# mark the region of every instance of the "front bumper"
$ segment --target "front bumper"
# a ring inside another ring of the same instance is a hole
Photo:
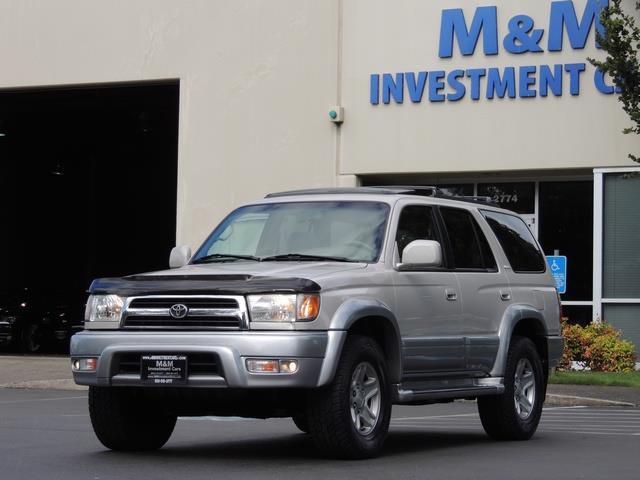
[[[189,374],[186,387],[229,388],[311,388],[324,385],[332,379],[343,343],[346,337],[346,331],[298,332],[175,332],[82,331],[71,338],[71,360],[89,357],[98,357],[97,371],[93,372],[73,372],[75,382],[81,385],[98,386],[151,386],[141,380],[140,373],[129,372],[123,373],[118,369],[123,355],[163,354],[182,355],[214,354],[220,366],[214,374]],[[247,372],[244,359],[249,358],[282,358],[298,360],[299,368],[294,374],[270,373],[257,374]]]

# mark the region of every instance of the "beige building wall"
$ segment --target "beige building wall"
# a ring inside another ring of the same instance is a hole
[[[128,0],[108,1],[86,0],[0,0],[0,88],[84,84],[162,79],[180,79],[179,169],[177,215],[177,241],[195,247],[230,208],[275,190],[336,184],[335,126],[326,119],[329,107],[337,102],[338,0],[180,0]]]
[[[369,101],[369,76],[373,73],[411,72],[530,65],[579,63],[603,54],[595,48],[593,28],[584,50],[571,50],[565,33],[563,52],[546,52],[551,0],[522,1],[448,0],[344,0],[343,101],[347,119],[342,127],[341,172],[347,174],[394,172],[444,172],[578,168],[604,166],[634,165],[626,156],[640,147],[637,135],[623,135],[620,131],[630,123],[613,95],[604,95],[594,89],[594,67],[588,64],[582,76],[580,96],[569,95],[566,73],[563,97],[499,99],[472,101],[469,94],[457,101],[411,103],[405,90],[404,104],[371,105]],[[481,39],[473,56],[462,56],[455,42],[452,58],[439,58],[438,53],[442,9],[462,8],[469,26],[476,6],[497,5],[499,55],[483,54]],[[534,28],[543,28],[545,32],[540,43],[545,52],[516,54],[505,51],[502,44],[509,19],[518,14],[527,14],[535,20]],[[575,8],[580,20],[587,0],[574,0]],[[626,0],[628,11],[634,12],[635,1]]]
[[[177,242],[196,246],[227,211],[239,204],[275,190],[356,184],[356,175],[370,173],[455,172],[583,168],[629,165],[626,154],[637,149],[637,138],[620,134],[628,121],[615,97],[604,95],[593,89],[593,68],[587,65],[580,96],[555,97],[472,101],[468,96],[457,102],[377,105],[369,104],[369,75],[373,73],[584,62],[587,56],[599,55],[590,39],[585,50],[515,55],[502,51],[496,56],[484,56],[480,47],[472,57],[462,57],[455,49],[453,58],[441,59],[437,56],[441,9],[461,7],[470,21],[475,6],[492,4],[483,0],[60,0],[0,0],[0,88],[90,84],[168,79],[180,79],[179,165],[177,211]],[[509,17],[525,13],[536,19],[536,28],[546,28],[550,1],[497,0],[501,43]],[[340,128],[328,121],[329,106],[343,104],[346,121]],[[581,16],[585,0],[574,1]]]

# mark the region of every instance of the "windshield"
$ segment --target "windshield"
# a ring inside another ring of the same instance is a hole
[[[358,201],[325,201],[315,202],[276,203],[241,207],[230,214],[213,232],[196,254],[192,262],[241,260],[245,257],[260,261],[269,259],[276,260],[322,260],[337,259],[356,262],[376,262],[383,244],[389,206],[385,203]]]

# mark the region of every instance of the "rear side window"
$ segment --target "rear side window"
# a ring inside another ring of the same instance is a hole
[[[513,270],[519,273],[532,272],[539,273],[544,272],[546,268],[545,261],[539,249],[533,236],[522,219],[515,216],[491,211],[483,210],[482,213],[496,236],[502,247]]]
[[[489,271],[497,271],[497,266],[495,260],[487,241],[472,215],[469,211],[463,209],[443,207],[440,211],[448,234],[451,251],[453,258],[453,267],[456,269],[467,269]]]

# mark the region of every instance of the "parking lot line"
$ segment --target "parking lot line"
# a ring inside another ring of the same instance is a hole
[[[640,409],[611,410],[588,407],[553,407],[544,409],[538,431],[556,434],[560,433],[582,435],[640,436]],[[468,413],[456,415],[440,415],[417,417],[404,417],[394,418],[391,423],[393,429],[417,429],[438,431],[483,431],[478,413]]]

